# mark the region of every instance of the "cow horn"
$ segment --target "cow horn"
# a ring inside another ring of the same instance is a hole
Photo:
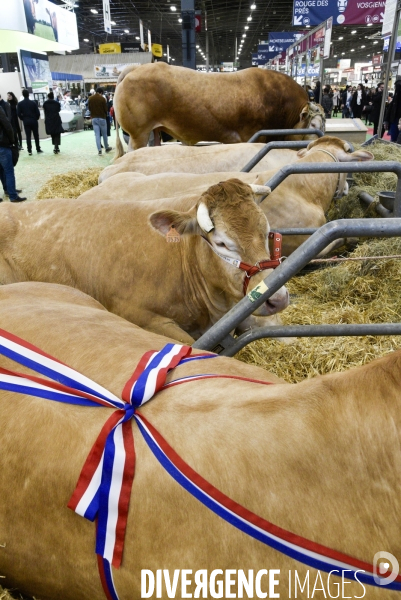
[[[267,195],[271,193],[271,188],[267,186],[254,184],[250,184],[250,186],[254,194],[260,194]]]
[[[209,215],[208,209],[205,203],[200,202],[197,210],[197,219],[198,223],[202,230],[208,233],[214,229],[214,225]]]

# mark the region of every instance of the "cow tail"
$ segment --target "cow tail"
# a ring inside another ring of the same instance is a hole
[[[116,148],[115,159],[122,157],[125,153],[121,140],[119,132],[120,127],[116,115]]]

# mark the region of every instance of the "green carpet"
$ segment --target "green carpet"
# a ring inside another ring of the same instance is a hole
[[[29,202],[34,200],[38,191],[49,178],[57,174],[94,167],[107,167],[114,159],[114,150],[106,155],[104,149],[102,156],[98,156],[94,133],[90,130],[61,135],[60,155],[53,155],[53,146],[50,138],[40,142],[44,154],[37,154],[33,143],[33,155],[29,156],[26,149],[26,143],[23,139],[24,150],[20,152],[20,157],[15,170],[17,188],[23,190],[21,195],[27,197]],[[112,128],[109,144],[115,149],[115,132]],[[3,193],[0,188],[0,198]]]

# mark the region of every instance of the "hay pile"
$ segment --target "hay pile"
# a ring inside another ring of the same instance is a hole
[[[98,178],[103,168],[90,168],[78,171],[72,171],[51,177],[46,183],[38,192],[35,199],[62,198],[76,198],[85,192],[98,184]]]
[[[377,193],[381,191],[395,191],[397,182],[397,176],[393,173],[354,173],[353,178],[355,183],[350,189],[348,195],[332,203],[332,204],[326,216],[329,221],[344,218],[362,218],[365,216],[378,218],[379,216],[372,206],[368,208],[358,200],[358,194],[363,191],[368,193],[378,201]],[[401,162],[401,146],[377,142],[364,148],[374,155],[375,160],[380,161],[396,161]],[[355,150],[360,149],[360,146],[355,146]]]
[[[332,324],[347,323],[352,324],[398,322],[401,318],[401,258],[339,263],[304,276],[293,278],[287,285],[293,300],[291,306],[282,313],[282,322],[287,325]],[[259,340],[244,348],[237,356],[241,361],[261,366],[292,383],[320,374],[342,371],[354,366],[359,366],[401,347],[401,337],[397,336],[353,337],[297,338],[294,344],[287,345],[275,340]],[[401,255],[401,238],[392,238],[385,240],[370,240],[360,245],[350,256],[355,257],[368,256]]]
[[[0,600],[28,600],[27,598],[23,596],[16,592],[12,592],[15,594],[13,595],[10,594],[10,590],[7,590],[3,589],[0,585]],[[37,600],[34,597],[33,600]]]

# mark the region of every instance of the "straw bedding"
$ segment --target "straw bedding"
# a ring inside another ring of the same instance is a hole
[[[98,177],[103,168],[91,168],[77,171],[72,171],[51,177],[41,189],[37,192],[36,199],[63,198],[76,198],[85,192],[98,184]]]

